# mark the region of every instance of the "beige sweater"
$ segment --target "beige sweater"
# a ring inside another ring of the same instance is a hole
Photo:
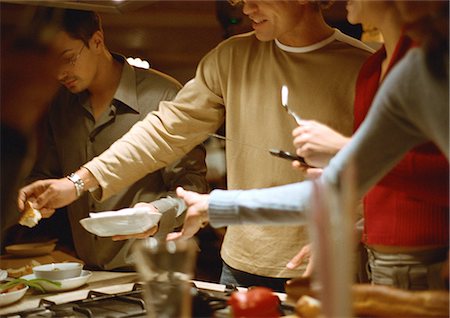
[[[227,137],[246,144],[250,144],[261,148],[243,146],[237,143],[227,142],[226,153],[229,189],[244,189],[273,186],[295,182],[303,178],[292,169],[289,161],[273,157],[264,149],[277,148],[293,152],[291,133],[296,123],[280,106],[281,85],[289,86],[289,106],[305,119],[316,119],[347,135],[351,135],[353,122],[353,99],[356,77],[362,63],[369,54],[369,49],[359,42],[336,31],[333,37],[306,48],[288,48],[275,41],[260,42],[250,33],[234,37],[224,41],[203,58],[198,67],[195,78],[187,83],[172,102],[162,102],[158,111],[148,116],[108,150],[84,166],[98,179],[102,190],[99,198],[104,199],[149,172],[158,169],[183,155],[218,129],[225,119]],[[227,229],[221,253],[223,260],[231,267],[254,274],[275,277],[294,277],[301,275],[302,269],[286,270],[285,266],[307,241],[306,228],[299,226],[232,226]]]

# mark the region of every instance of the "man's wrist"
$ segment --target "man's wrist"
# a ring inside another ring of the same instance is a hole
[[[76,173],[73,173],[66,177],[74,184],[75,187],[77,198],[81,197],[85,190],[85,184],[82,178]]]
[[[85,187],[85,189],[89,191],[90,192],[92,192],[99,188],[99,183],[89,170],[83,167],[80,168],[80,169],[75,172],[83,180]]]

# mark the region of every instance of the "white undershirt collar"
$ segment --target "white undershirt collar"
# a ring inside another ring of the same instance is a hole
[[[311,45],[302,47],[294,47],[285,45],[280,42],[276,38],[275,41],[276,45],[282,50],[287,52],[298,53],[305,53],[313,51],[321,48],[334,41],[339,31],[335,29],[333,34],[329,37],[321,41]]]

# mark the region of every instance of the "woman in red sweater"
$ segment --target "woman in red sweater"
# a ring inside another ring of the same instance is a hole
[[[369,277],[374,284],[390,285],[406,289],[440,289],[445,287],[440,274],[443,262],[447,259],[449,236],[449,165],[446,159],[433,144],[429,143],[416,148],[409,152],[399,164],[364,197],[364,229],[362,241],[366,246],[369,259]],[[383,35],[384,45],[364,63],[359,75],[356,88],[354,109],[355,131],[364,119],[381,82],[391,69],[404,55],[413,44],[411,40],[402,33],[403,29],[394,1],[351,1],[347,2],[348,20],[352,23],[364,23],[377,27]],[[342,136],[323,124],[305,120],[302,126],[302,155],[312,166],[324,166],[332,156],[348,142],[349,138]],[[311,177],[319,174],[320,170],[308,168],[307,172]],[[300,257],[292,261],[291,268],[299,262]]]

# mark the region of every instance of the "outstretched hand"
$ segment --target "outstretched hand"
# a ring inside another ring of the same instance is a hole
[[[187,239],[193,236],[202,228],[207,224],[209,219],[208,216],[209,194],[201,194],[194,192],[185,190],[181,187],[177,187],[177,193],[178,197],[184,200],[186,204],[187,208],[186,216],[184,222],[181,232],[175,232],[167,234],[167,240]]]
[[[33,204],[33,208],[39,210],[44,218],[47,218],[53,215],[55,209],[68,205],[77,199],[76,191],[73,183],[65,177],[60,179],[48,179],[36,181],[20,189],[18,195],[18,200],[17,204],[20,211],[24,210],[26,200],[30,200]]]

